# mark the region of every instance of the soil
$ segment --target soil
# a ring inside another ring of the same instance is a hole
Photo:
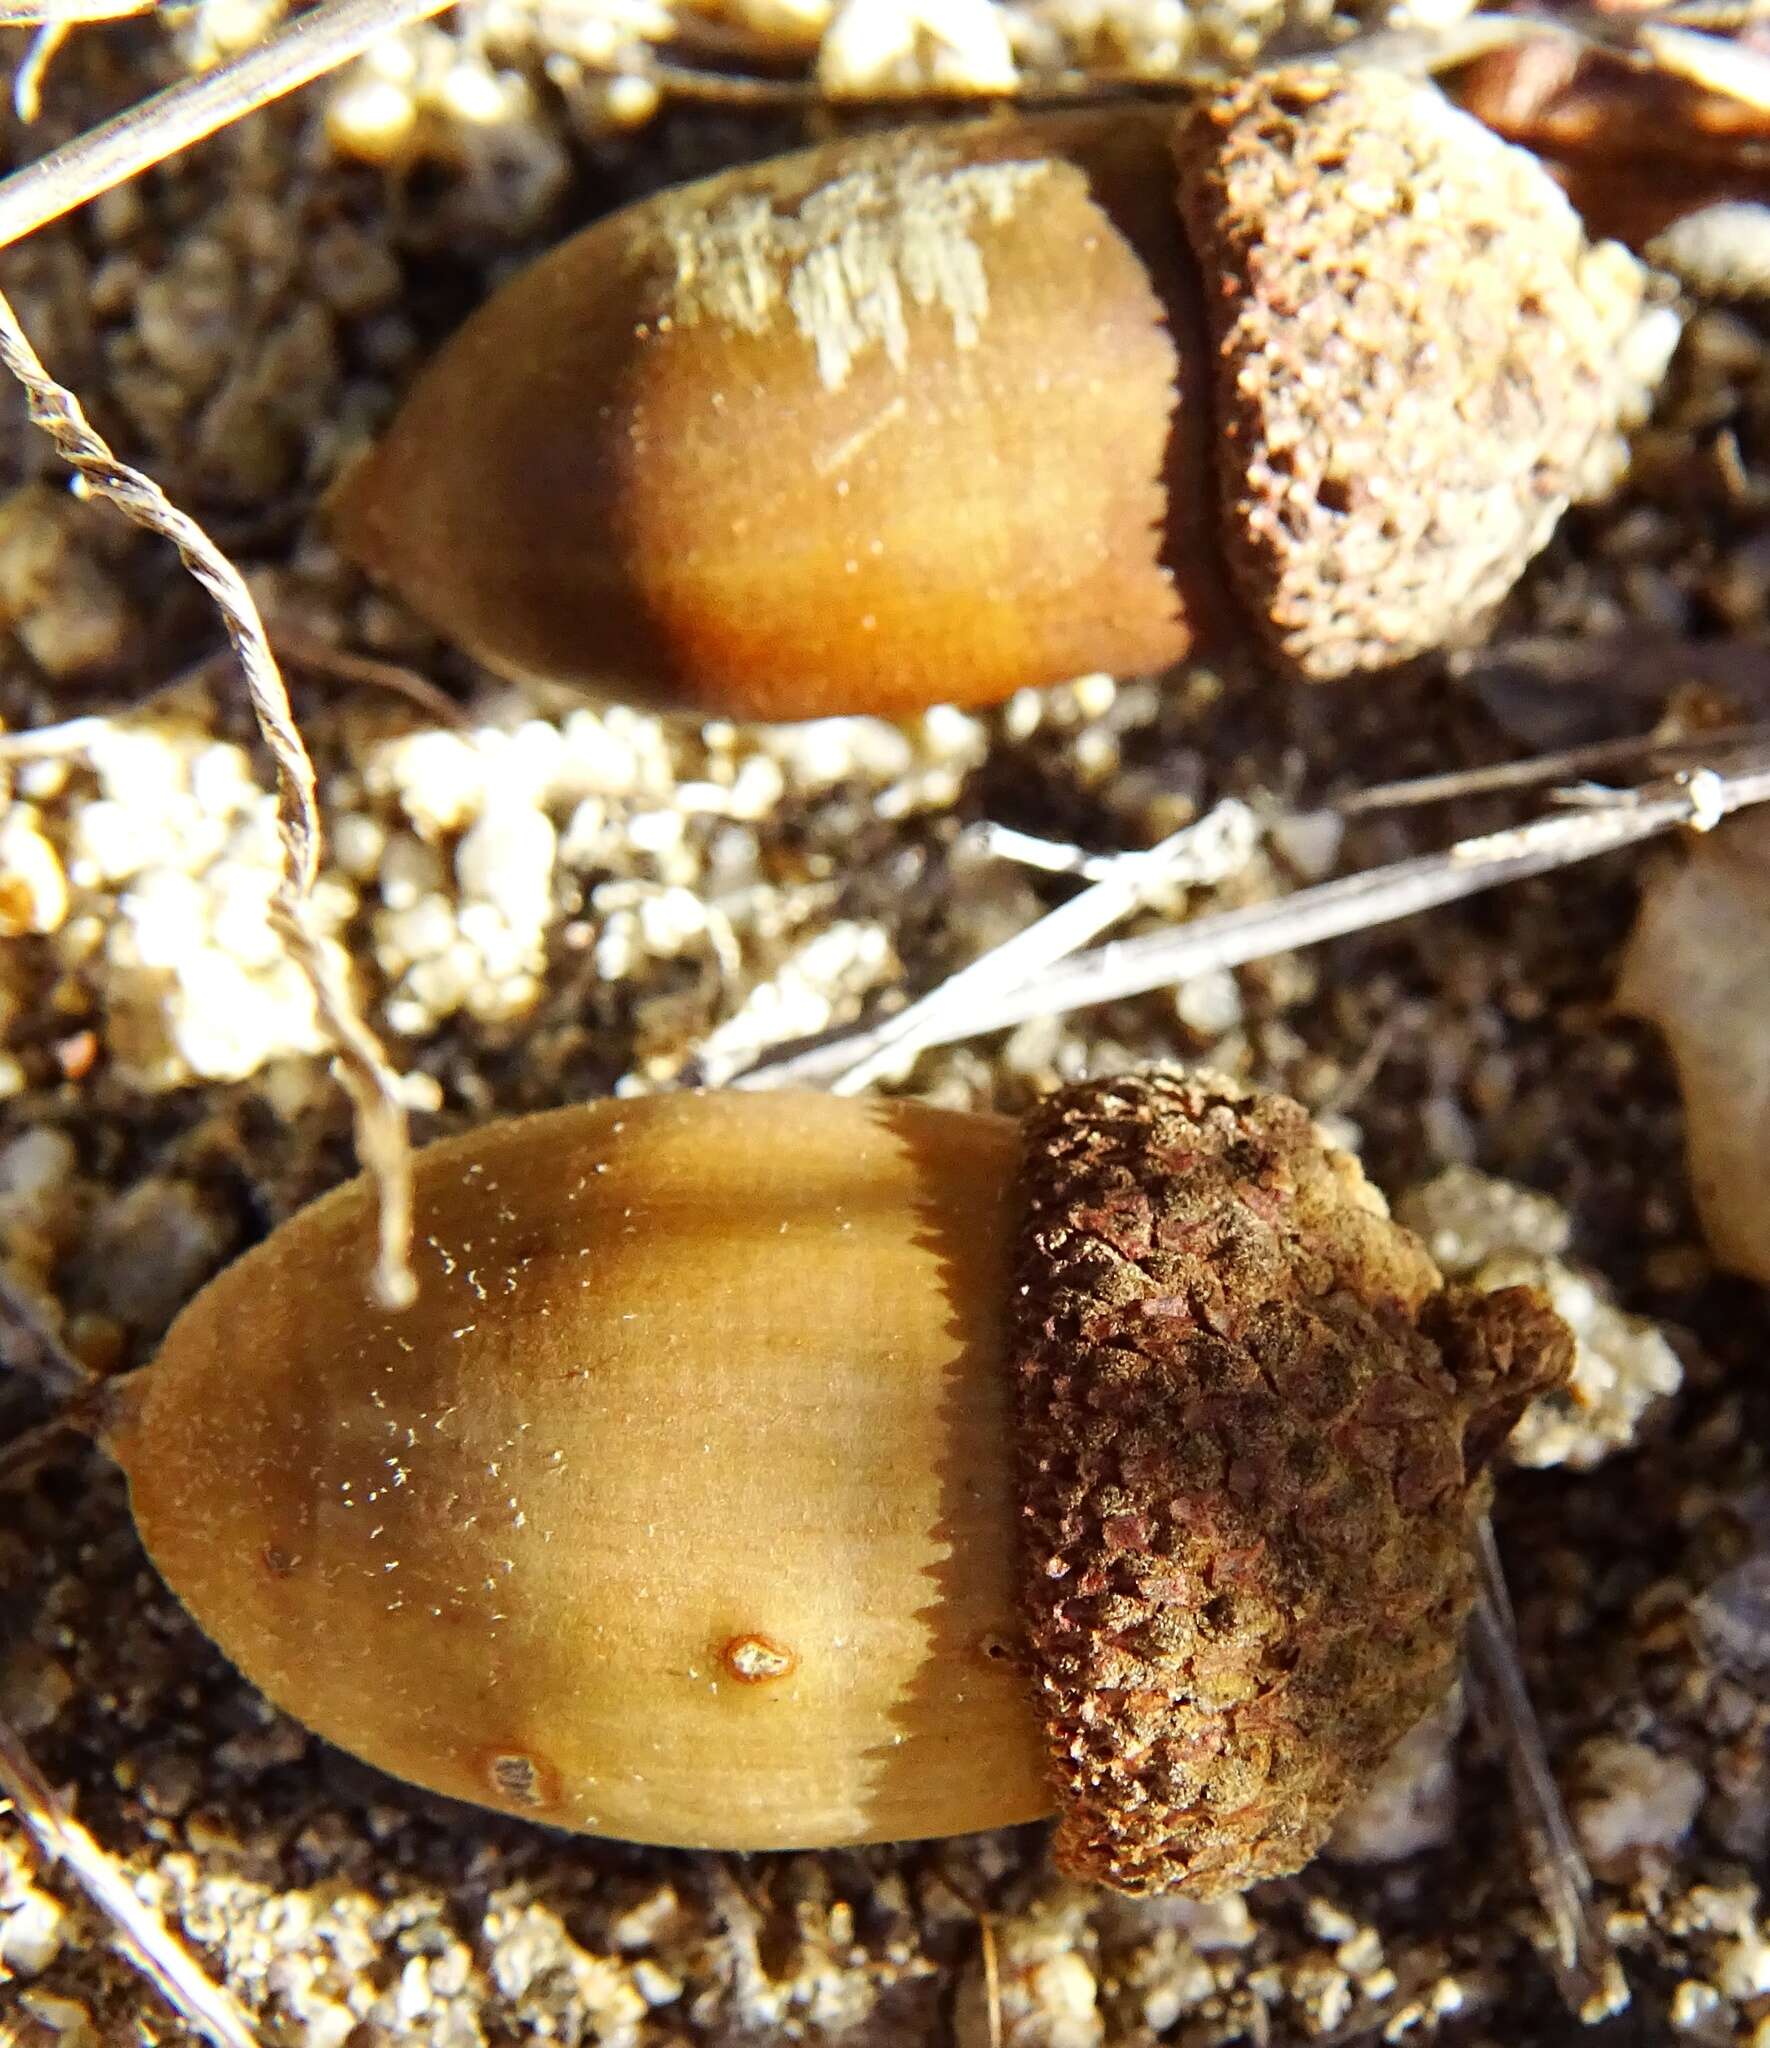
[[[1566,1214],[1569,1257],[1664,1331],[1684,1364],[1683,1388],[1603,1463],[1509,1473],[1495,1512],[1531,1691],[1632,1991],[1627,2008],[1586,2029],[1565,2007],[1492,1742],[1465,1724],[1436,1814],[1220,1906],[1119,1900],[1056,1876],[1045,1829],[838,1853],[721,1857],[562,1837],[412,1791],[308,1736],[238,1678],[154,1575],[114,1471],[78,1443],[56,1451],[0,1510],[0,1707],[78,1816],[273,2040],[321,2048],[556,2041],[1145,2044],[1770,2042],[1770,1699],[1700,1625],[1702,1595],[1766,1538],[1765,1293],[1715,1270],[1694,1218],[1676,1087],[1660,1040],[1609,1001],[1640,885],[1675,849],[1607,858],[1380,930],[924,1056],[900,1085],[932,1101],[1018,1110],[1049,1082],[1152,1060],[1193,1060],[1296,1094],[1394,1195],[1461,1164],[1542,1192]],[[514,263],[615,203],[687,173],[778,147],[832,117],[606,88],[581,47],[614,6],[574,16],[550,54],[528,17],[411,33],[393,57],[255,117],[8,253],[4,285],[43,356],[115,442],[240,561],[284,646],[330,838],[320,904],[427,1139],[506,1112],[694,1078],[933,982],[1071,892],[1069,880],[979,850],[983,820],[1100,853],[1146,845],[1230,795],[1261,827],[1235,872],[1143,915],[1188,916],[1438,847],[1529,814],[1515,795],[1333,817],[1352,792],[1695,716],[1770,711],[1759,662],[1719,645],[1770,627],[1770,351],[1761,307],[1700,304],[1625,486],[1572,516],[1494,626],[1494,650],[1327,692],[1281,688],[1254,666],[1115,685],[1097,677],[984,714],[768,731],[676,721],[497,684],[361,580],[326,543],[320,501],[427,354]],[[177,1306],[229,1257],[351,1169],[350,1126],[301,982],[263,926],[277,855],[265,760],[208,611],[166,548],[66,494],[47,446],[0,393],[8,494],[0,508],[0,712],[12,732],[93,711],[115,715],[93,746],[13,768],[0,977],[0,1249],[11,1282],[78,1358],[107,1373],[145,1364]],[[182,2042],[186,2034],[89,1905],[0,1812],[0,2044]],[[82,29],[51,65],[38,128],[12,136],[21,160],[186,70],[201,39],[244,32],[208,6],[175,31],[147,21]],[[1155,6],[1120,8],[1095,60],[1150,63]],[[47,1412],[28,1377],[0,1377],[5,1435]],[[793,77],[750,11],[732,46]],[[1529,651],[1541,634],[1577,651],[1549,671]]]

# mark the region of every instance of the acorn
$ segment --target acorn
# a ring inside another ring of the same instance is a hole
[[[1259,75],[1188,111],[1134,106],[861,136],[662,193],[590,227],[507,284],[444,350],[334,501],[341,544],[444,632],[492,667],[730,717],[905,716],[938,701],[980,704],[1083,673],[1159,671],[1195,650],[1252,644],[1290,675],[1323,680],[1399,663],[1476,631],[1572,502],[1608,488],[1677,331],[1671,312],[1645,306],[1646,273],[1619,245],[1592,246],[1548,173],[1422,84],[1321,63]]]
[[[1448,1688],[1474,1586],[1471,1539],[1497,1449],[1529,1398],[1566,1378],[1572,1339],[1538,1295],[1446,1289],[1423,1247],[1295,1103],[1211,1078],[1159,1072],[1065,1087],[1022,1122],[895,1101],[713,1093],[591,1104],[491,1125],[422,1152],[416,1172],[420,1298],[405,1312],[375,1306],[362,1283],[374,1198],[361,1180],[320,1199],[219,1275],[177,1319],[156,1362],[121,1385],[108,1434],[152,1558],[199,1623],[269,1697],[330,1740],[411,1783],[544,1823],[652,1843],[757,1850],[936,1836],[1059,1815],[1063,1867],[1126,1891],[1213,1894],[1299,1867],[1397,1739]]]

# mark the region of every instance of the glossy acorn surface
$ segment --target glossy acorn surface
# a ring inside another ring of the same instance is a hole
[[[992,1656],[1016,1629],[1015,1513],[1005,1443],[1012,1390],[999,1370],[1007,1235],[998,1225],[1018,1156],[1010,1120],[737,1096],[590,1105],[498,1126],[420,1155],[417,1304],[392,1314],[361,1302],[359,1255],[370,1199],[356,1183],[312,1206],[215,1280],[176,1324],[115,1441],[144,1541],[192,1613],[272,1699],[336,1743],[434,1790],[567,1827],[665,1843],[753,1848],[886,1839],[1023,1820],[1050,1809],[1036,1727],[1019,1674]],[[757,1159],[792,1163],[792,1199],[758,1201]]]
[[[1201,529],[1214,518],[1201,449],[1171,437],[1178,354],[1162,300],[1196,296],[1174,233],[1164,119],[1137,113],[968,126],[948,134],[844,142],[661,197],[600,223],[521,276],[455,341],[341,501],[343,539],[455,636],[504,667],[617,684],[745,716],[802,717],[840,699],[905,714],[948,691],[954,647],[965,647],[969,697],[1005,696],[1025,677],[1164,666],[1189,644],[1166,564],[1169,497],[1188,502]]]

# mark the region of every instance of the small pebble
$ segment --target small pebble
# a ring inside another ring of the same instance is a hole
[[[1646,1855],[1665,1855],[1681,1842],[1692,1826],[1706,1793],[1703,1778],[1693,1766],[1679,1758],[1664,1755],[1645,1744],[1614,1737],[1598,1737],[1584,1744],[1574,1764],[1579,1788],[1570,1804],[1574,1825],[1591,1864],[1600,1875],[1626,1874]]]
[[[51,1966],[63,1949],[68,1915],[59,1901],[45,1893],[32,1890],[16,1903],[0,1906],[0,1974],[8,1970],[22,1977],[36,1976]]]

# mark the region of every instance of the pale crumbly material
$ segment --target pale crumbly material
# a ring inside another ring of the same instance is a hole
[[[847,170],[815,186],[789,211],[770,192],[743,190],[713,201],[700,187],[659,202],[658,238],[674,261],[669,317],[680,326],[709,321],[760,336],[784,318],[813,352],[821,387],[840,391],[863,352],[880,349],[900,374],[910,366],[909,309],[932,308],[949,323],[955,350],[974,348],[989,314],[989,278],[977,231],[981,224],[1001,226],[1030,204],[1056,167],[1047,159],[954,165],[933,140],[924,150],[887,146],[850,153]]]
[[[1583,1847],[1595,1870],[1608,1877],[1627,1872],[1648,1858],[1668,1858],[1690,1831],[1702,1804],[1705,1790],[1703,1774],[1683,1758],[1662,1754],[1646,1743],[1605,1735],[1585,1743],[1569,1771],[1573,1786],[1572,1819]]]
[[[1341,1813],[1326,1848],[1327,1856],[1345,1865],[1382,1866],[1437,1848],[1452,1840],[1459,1821],[1456,1747],[1468,1706],[1459,1683],[1399,1741],[1369,1783]]]
[[[1403,1193],[1396,1206],[1399,1219],[1420,1233],[1444,1273],[1485,1292],[1530,1285],[1546,1298],[1573,1334],[1576,1349],[1570,1378],[1531,1404],[1512,1433],[1507,1453],[1513,1463],[1538,1468],[1564,1465],[1586,1469],[1635,1444],[1648,1417],[1683,1385],[1683,1363],[1653,1321],[1621,1311],[1604,1279],[1570,1265],[1561,1257],[1572,1236],[1571,1220],[1557,1204],[1536,1192],[1457,1164]]]
[[[1541,165],[1416,83],[1383,71],[1297,68],[1260,76],[1202,102],[1177,131],[1180,206],[1204,277],[1218,358],[1219,470],[1230,564],[1246,613],[1286,665],[1317,681],[1385,667],[1465,638],[1499,603],[1570,504],[1606,489],[1624,466],[1620,428],[1637,419],[1677,332],[1673,320],[1643,313],[1646,272],[1617,244],[1588,245],[1576,215]]]
[[[1319,1849],[1346,1800],[1448,1687],[1475,1584],[1469,1526],[1487,1500],[1486,1465],[1531,1395],[1566,1375],[1572,1341],[1529,1289],[1488,1297],[1446,1291],[1418,1239],[1396,1226],[1352,1159],[1327,1147],[1299,1104],[1217,1079],[1160,1071],[1063,1088],[1027,1118],[1017,1314],[1009,1350],[1018,1385],[1028,1639],[1059,1802],[1058,1863],[1069,1873],[1134,1893],[1218,1894],[1299,1868]]]

